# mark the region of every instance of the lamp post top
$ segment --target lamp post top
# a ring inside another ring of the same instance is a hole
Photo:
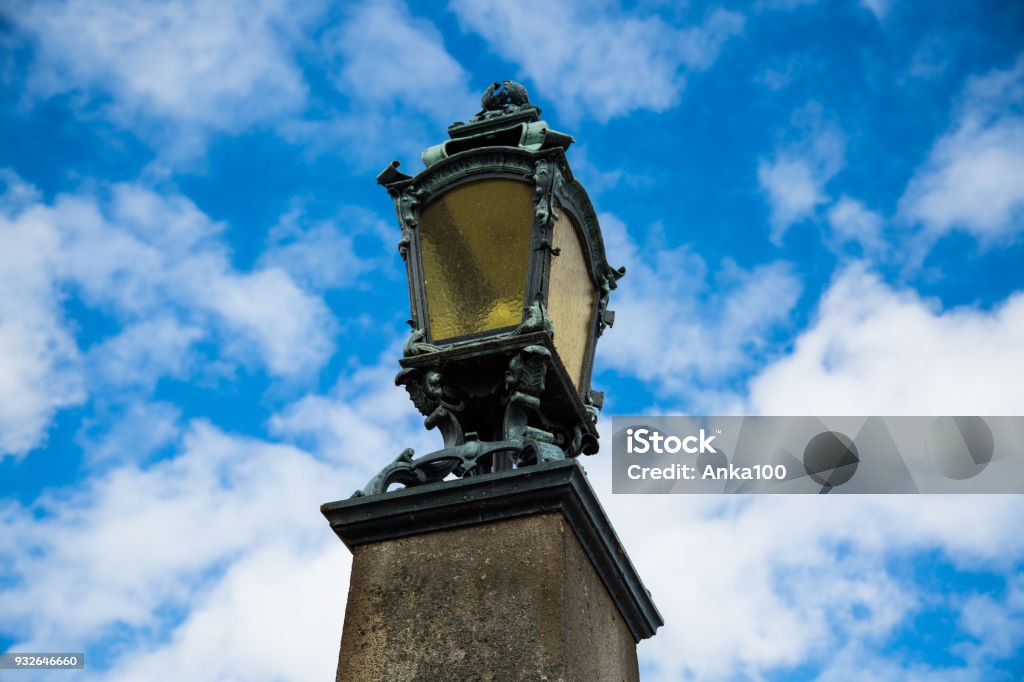
[[[393,484],[413,486],[442,480],[451,473],[460,477],[594,454],[598,448],[596,422],[604,394],[590,389],[596,340],[615,320],[607,302],[624,270],[608,265],[597,216],[584,188],[574,179],[565,155],[574,138],[554,130],[543,120],[523,85],[509,80],[492,83],[481,98],[482,109],[465,123],[459,121],[448,128],[450,139],[426,149],[421,156],[426,168],[414,176],[399,172],[395,161],[376,178],[392,196],[402,234],[398,249],[405,261],[409,285],[412,332],[405,346],[396,383],[405,386],[428,428],[438,428],[445,442],[441,450],[416,458],[411,450],[404,451],[359,493],[366,496],[382,494]]]

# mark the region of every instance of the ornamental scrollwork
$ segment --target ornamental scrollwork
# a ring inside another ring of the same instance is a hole
[[[402,190],[397,197],[396,202],[400,221],[405,226],[411,229],[415,229],[418,224],[415,210],[420,204],[424,192],[410,185]]]
[[[437,427],[441,433],[446,447],[452,447],[464,441],[464,434],[458,415],[465,410],[465,401],[459,400],[454,388],[444,383],[441,372],[433,369],[425,371],[413,368],[404,368],[396,375],[395,384],[405,387],[415,407],[425,416],[424,425],[429,429]]]
[[[499,455],[509,454],[517,461],[528,461],[532,463],[547,461],[536,443],[528,442],[523,443],[503,441],[493,442],[482,442],[478,440],[468,441],[415,459],[413,449],[404,449],[396,459],[379,473],[362,489],[355,492],[353,498],[384,494],[394,483],[408,487],[440,482],[450,475],[462,476],[471,475],[477,470],[480,462]]]
[[[555,173],[552,162],[544,157],[536,161],[533,179],[535,186],[534,200],[535,204],[535,215],[537,224],[545,228],[557,217],[552,187]]]
[[[425,342],[425,330],[421,328],[419,329],[414,329],[404,344],[403,349],[404,356],[408,357],[427,353],[438,352],[443,349],[439,346]]]
[[[464,156],[460,154],[446,158],[434,164],[417,179],[423,200],[427,201],[450,184],[465,178],[483,173],[496,173],[516,175],[526,180],[530,179],[535,171],[534,155],[530,152],[513,148],[492,148],[485,151],[475,151]]]
[[[540,300],[535,300],[526,310],[526,314],[522,323],[515,328],[512,333],[517,335],[543,331],[553,334],[553,325],[544,305]]]
[[[615,317],[614,311],[608,309],[610,296],[610,292],[616,288],[617,284],[617,280],[625,275],[626,271],[624,266],[617,269],[607,266],[601,278],[600,291],[597,319],[597,336],[600,337],[603,333],[605,329],[614,325]]]
[[[548,427],[550,423],[543,419],[540,397],[545,388],[545,378],[552,361],[551,351],[541,345],[530,345],[525,347],[510,360],[505,376],[506,392],[506,405],[503,426],[505,440],[512,442],[530,442],[534,447],[526,454],[533,455],[534,460],[518,457],[515,462],[517,466],[526,465],[546,461],[565,459],[566,453],[557,443],[563,439],[559,433],[530,426],[530,417],[535,417],[543,426]]]

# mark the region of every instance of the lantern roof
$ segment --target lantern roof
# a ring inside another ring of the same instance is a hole
[[[518,82],[507,80],[492,83],[481,98],[481,110],[467,122],[455,122],[447,129],[451,140],[426,148],[421,157],[425,165],[429,167],[438,161],[460,152],[483,147],[503,146],[514,147],[535,151],[558,147],[566,151],[575,140],[569,135],[555,131],[544,121],[540,119],[541,109],[530,102],[526,88]]]

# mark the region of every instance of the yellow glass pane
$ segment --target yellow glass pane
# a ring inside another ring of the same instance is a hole
[[[593,324],[597,292],[588,269],[584,247],[573,219],[565,210],[561,210],[554,224],[553,247],[559,250],[559,255],[552,258],[547,306],[554,330],[554,344],[558,354],[578,390],[583,379],[583,370],[587,345]]]
[[[465,184],[448,191],[421,211],[419,219],[419,242],[431,336],[433,340],[442,340],[517,325],[522,321],[533,220],[533,187],[526,183],[508,179],[486,179]]]

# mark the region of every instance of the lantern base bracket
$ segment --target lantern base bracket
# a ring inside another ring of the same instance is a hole
[[[391,485],[396,484],[412,487],[443,481],[450,473],[459,477],[479,474],[478,460],[488,456],[492,458],[501,455],[511,457],[519,467],[567,459],[557,446],[535,441],[516,442],[512,441],[484,442],[477,440],[468,440],[460,445],[447,448],[416,458],[413,449],[407,448],[390,464],[380,472],[362,489],[352,494],[353,498],[385,494]]]
[[[442,481],[450,477],[468,477],[567,459],[597,451],[597,436],[591,407],[581,400],[554,351],[550,333],[546,329],[514,331],[506,336],[443,348],[439,347],[406,355],[395,381],[406,389],[429,429],[437,428],[443,439],[443,449],[416,458],[412,449],[406,449],[371,480],[355,497],[384,494],[393,485],[413,487]]]

